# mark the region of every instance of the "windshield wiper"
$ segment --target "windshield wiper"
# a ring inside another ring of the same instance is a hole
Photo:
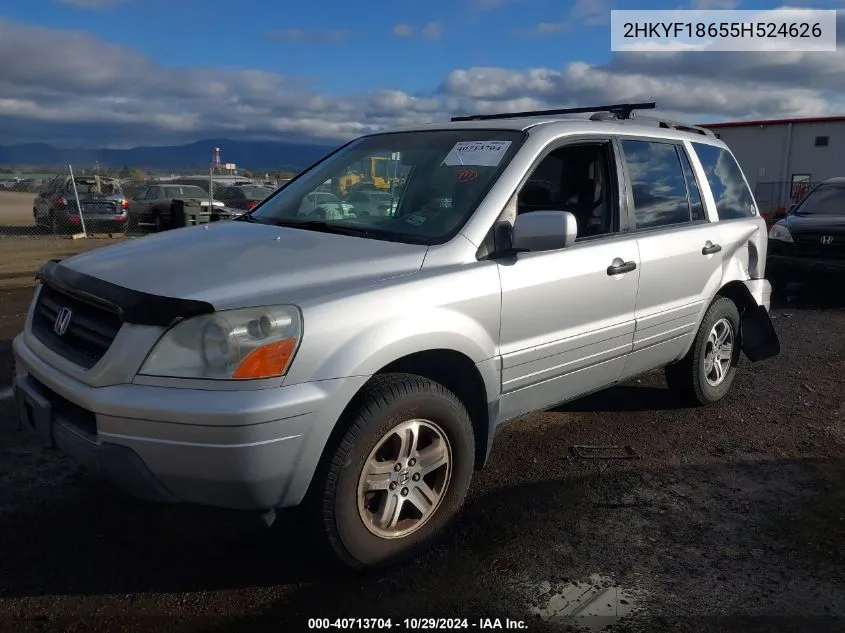
[[[377,234],[372,230],[361,228],[335,225],[321,220],[289,220],[283,219],[271,221],[274,226],[296,228],[326,233],[344,235],[366,237],[373,237]]]
[[[253,215],[249,213],[245,213],[235,217],[232,221],[238,221],[254,223],[260,223],[265,224],[260,220],[256,219]]]

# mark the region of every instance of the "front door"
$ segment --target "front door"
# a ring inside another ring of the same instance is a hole
[[[636,238],[624,231],[618,193],[620,187],[612,143],[569,144],[550,151],[521,190],[520,214],[542,209],[571,211],[578,218],[579,236],[571,247],[554,251],[526,253],[499,264],[502,293],[502,307],[500,340],[502,383],[500,422],[551,406],[616,382],[621,374],[632,346],[635,323],[634,313],[639,279],[639,257]]]

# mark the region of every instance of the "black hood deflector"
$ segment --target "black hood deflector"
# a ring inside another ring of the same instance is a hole
[[[36,274],[36,279],[68,294],[118,312],[124,322],[133,324],[168,327],[179,320],[214,312],[214,307],[209,303],[196,300],[175,298],[147,293],[123,287],[73,270],[60,264],[59,259],[46,262]]]

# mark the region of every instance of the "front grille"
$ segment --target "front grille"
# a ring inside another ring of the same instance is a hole
[[[42,288],[34,310],[32,326],[33,333],[45,346],[65,358],[87,369],[92,368],[108,350],[116,336],[122,324],[120,316],[117,312],[84,300],[45,284]],[[64,307],[72,312],[65,332],[59,335],[55,329],[57,318]]]
[[[838,232],[825,232],[803,232],[794,234],[793,238],[795,243],[796,251],[796,256],[821,259],[845,259],[845,234]],[[827,236],[833,238],[831,244],[823,244],[822,239]]]

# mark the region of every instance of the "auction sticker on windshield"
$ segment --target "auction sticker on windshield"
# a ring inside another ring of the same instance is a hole
[[[494,167],[498,165],[509,148],[511,141],[468,141],[457,143],[445,158],[442,164],[448,166],[481,166]]]

